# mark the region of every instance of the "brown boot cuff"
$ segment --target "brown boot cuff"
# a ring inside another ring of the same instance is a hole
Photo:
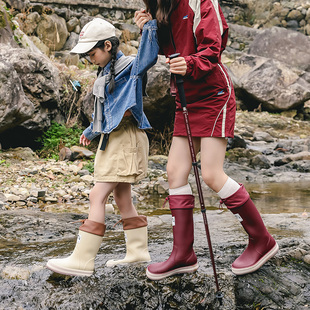
[[[104,236],[105,231],[106,227],[106,225],[101,223],[95,222],[91,220],[86,219],[83,224],[79,227],[79,230],[87,232],[93,234],[101,236]]]
[[[122,220],[123,225],[123,229],[126,230],[138,228],[147,226],[147,217],[142,215],[140,216],[128,218]]]

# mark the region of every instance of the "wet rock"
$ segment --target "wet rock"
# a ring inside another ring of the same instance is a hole
[[[125,242],[121,224],[114,226],[120,217],[112,214],[107,216],[107,230],[95,262],[95,274],[90,277],[67,277],[53,273],[45,268],[46,260],[55,257],[66,257],[73,250],[81,215],[64,213],[60,214],[50,214],[43,212],[30,212],[25,210],[17,212],[1,212],[0,221],[1,235],[7,238],[0,243],[0,294],[2,306],[7,308],[27,306],[32,308],[83,309],[95,308],[120,309],[128,308],[139,309],[189,309],[253,309],[253,304],[270,309],[280,309],[284,304],[287,309],[297,309],[309,303],[309,266],[307,262],[310,251],[309,233],[307,220],[296,214],[274,214],[262,216],[267,226],[276,237],[280,247],[280,252],[257,272],[242,276],[234,276],[230,270],[230,265],[246,246],[247,237],[240,229],[240,224],[230,212],[207,211],[220,289],[224,293],[223,304],[220,308],[215,296],[214,274],[212,270],[203,222],[200,212],[194,212],[195,239],[194,247],[199,263],[199,270],[193,274],[178,275],[159,281],[151,281],[146,278],[145,271],[146,264],[142,263],[109,268],[105,267],[106,260],[125,256]],[[149,228],[149,249],[153,262],[165,260],[170,254],[172,247],[172,238],[171,215],[162,215],[148,216]]]

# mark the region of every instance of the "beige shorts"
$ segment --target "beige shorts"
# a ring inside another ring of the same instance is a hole
[[[102,133],[100,140],[95,159],[94,168],[94,174],[95,182],[117,182],[134,183],[146,177],[148,164],[149,143],[148,138],[144,130],[139,130],[133,117],[129,116],[130,117],[124,117],[122,121],[116,129],[110,133],[106,147],[104,151],[100,150],[100,147],[104,136]]]

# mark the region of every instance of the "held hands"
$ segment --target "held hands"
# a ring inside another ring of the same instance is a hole
[[[145,23],[151,20],[152,20],[152,18],[151,14],[146,12],[145,9],[140,9],[140,11],[136,11],[135,13],[134,20],[137,26],[142,30]]]
[[[176,74],[183,76],[186,74],[187,69],[187,65],[185,60],[184,57],[175,57],[177,58],[169,59],[171,58],[166,58],[166,64],[167,62],[170,66],[170,72]]]
[[[88,146],[91,142],[91,140],[87,139],[83,133],[80,137],[80,145],[81,143],[84,147],[85,145]]]

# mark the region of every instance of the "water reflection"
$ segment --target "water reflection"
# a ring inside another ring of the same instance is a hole
[[[257,184],[253,183],[245,184],[246,188],[249,192],[252,199],[261,213],[264,214],[299,213],[306,211],[309,216],[310,210],[310,182],[297,182],[295,183],[273,183]],[[149,216],[154,215],[166,214],[170,212],[166,205],[165,209],[162,207],[165,201],[165,195],[152,195],[142,201],[140,201],[136,204],[136,208],[142,213]],[[205,187],[203,191],[205,203],[207,209],[217,209],[219,205],[219,199],[217,195],[209,189]],[[199,212],[200,206],[198,198],[195,192],[196,200],[195,198],[197,212]]]

